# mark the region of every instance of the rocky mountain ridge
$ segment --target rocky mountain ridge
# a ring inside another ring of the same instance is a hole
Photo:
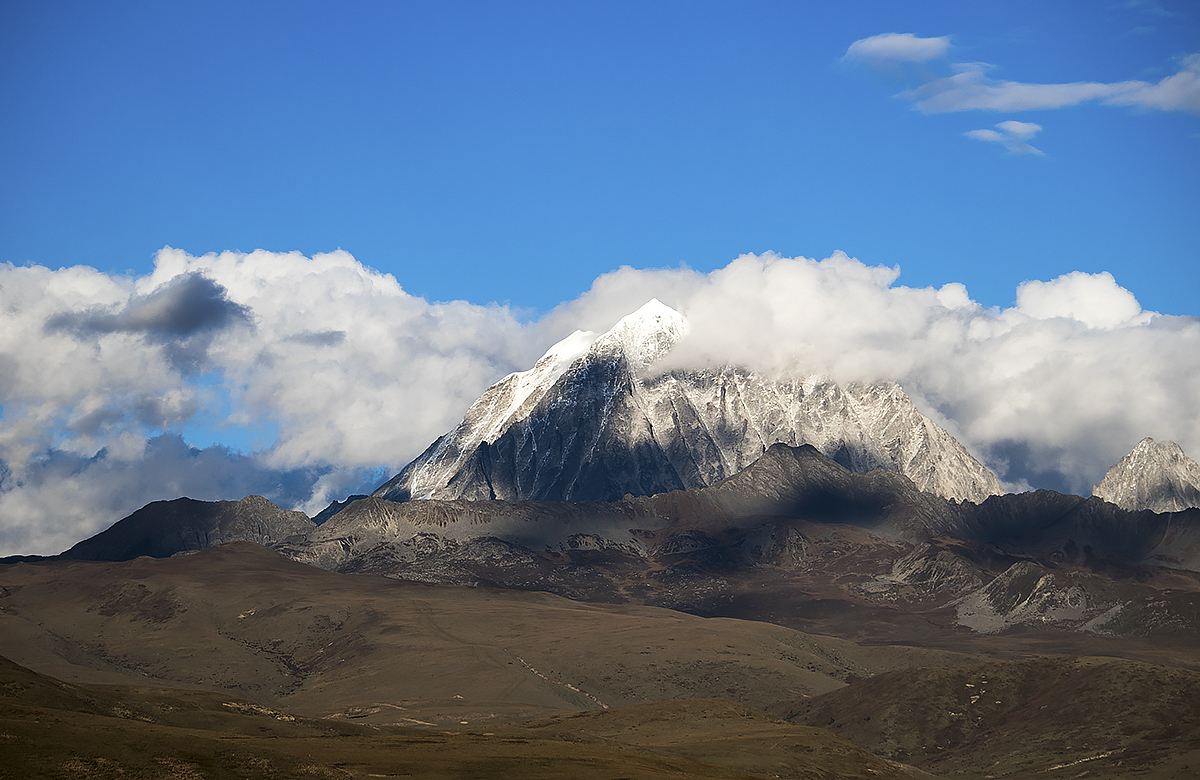
[[[604,502],[474,501],[463,500],[391,502],[373,497],[355,502],[304,539],[295,539],[277,548],[293,559],[338,571],[381,574],[398,579],[543,590],[592,601],[635,601],[698,613],[767,619],[807,630],[847,630],[842,620],[874,613],[903,637],[917,626],[941,632],[948,623],[982,634],[1029,629],[1172,638],[1200,635],[1200,511],[1163,514],[1127,511],[1101,500],[1045,491],[992,497],[980,504],[958,503],[917,491],[909,479],[890,471],[855,473],[809,447],[774,446],[750,467],[710,487]],[[819,618],[810,614],[814,603],[823,604]]]
[[[959,625],[983,634],[1030,628],[1168,638],[1200,634],[1200,509],[1177,513],[1129,512],[1105,501],[1044,491],[991,497],[979,505],[948,500],[919,491],[908,478],[891,471],[853,472],[810,446],[775,445],[749,467],[711,486],[605,502],[426,500],[395,502],[371,496],[354,500],[319,526],[284,526],[269,533],[244,523],[249,539],[273,547],[294,560],[333,571],[380,574],[401,580],[547,591],[587,601],[632,601],[697,613],[764,619],[809,630],[853,630],[843,621],[871,613],[901,639],[921,627],[935,633]],[[95,539],[137,539],[156,521],[166,542],[146,543],[142,550],[87,541],[68,552],[69,557],[102,559],[164,554],[228,540],[228,535],[200,536],[190,529],[211,527],[213,504],[164,502],[178,507],[171,514],[152,504]],[[189,533],[195,544],[181,545],[178,538]],[[187,519],[188,508],[202,517]]]
[[[268,547],[291,536],[308,534],[316,525],[302,512],[281,509],[263,496],[248,496],[238,501],[201,501],[189,498],[152,502],[98,534],[78,543],[62,554],[62,558],[90,560],[126,560],[141,556],[165,557],[181,552],[204,549],[232,541],[251,541]]]

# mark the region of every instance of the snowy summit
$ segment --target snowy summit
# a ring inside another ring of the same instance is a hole
[[[883,469],[905,474],[922,490],[949,498],[977,501],[1002,491],[998,479],[942,428],[920,412],[895,383],[841,385],[819,376],[767,377],[733,365],[655,374],[645,370],[670,352],[689,330],[685,316],[654,298],[598,336],[579,330],[552,347],[531,369],[504,377],[472,404],[461,422],[373,494],[387,499],[482,499],[607,500],[710,485],[743,469],[773,444],[809,444],[855,471]]]

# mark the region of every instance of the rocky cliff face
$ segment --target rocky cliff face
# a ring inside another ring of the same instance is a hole
[[[1140,441],[1133,450],[1110,469],[1092,491],[1095,496],[1127,509],[1147,509],[1157,512],[1171,512],[1200,507],[1200,464],[1188,457],[1179,445],[1170,441],[1157,441],[1148,437]]]
[[[997,478],[948,433],[920,412],[895,383],[841,385],[819,377],[768,377],[737,367],[656,372],[654,367],[688,331],[684,317],[654,299],[600,336],[578,331],[552,348],[530,370],[505,377],[472,405],[461,423],[374,493],[386,499],[470,499],[607,500],[710,485],[737,472],[761,456],[772,444],[811,445],[854,471],[883,469],[904,474],[921,489],[944,497],[977,502],[1002,490]]]

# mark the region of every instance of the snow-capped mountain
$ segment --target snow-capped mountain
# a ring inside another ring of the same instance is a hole
[[[743,469],[776,443],[809,444],[856,472],[880,468],[905,474],[922,490],[949,498],[977,501],[1002,491],[998,479],[942,428],[922,414],[895,383],[841,385],[821,377],[771,378],[739,367],[655,372],[651,369],[689,330],[684,316],[654,299],[601,335],[578,331],[552,347],[531,369],[509,375],[488,389],[468,410],[463,421],[373,494],[384,499],[482,499],[605,500],[710,485]]]
[[[1157,441],[1148,437],[1141,440],[1130,453],[1113,466],[1093,489],[1093,495],[1127,509],[1147,509],[1157,512],[1172,512],[1200,506],[1200,464],[1188,457],[1179,445],[1171,441]]]

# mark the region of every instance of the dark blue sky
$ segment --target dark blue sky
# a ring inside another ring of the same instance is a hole
[[[1179,70],[1181,57],[1200,51],[1200,5],[1180,2],[722,3],[52,3],[3,1],[0,11],[0,261],[144,271],[163,244],[198,253],[222,249],[349,250],[367,264],[393,273],[409,291],[437,299],[498,300],[540,311],[577,294],[598,274],[620,265],[717,267],[744,250],[823,256],[838,247],[869,263],[901,264],[908,285],[961,281],[985,304],[1009,304],[1016,283],[1075,270],[1109,270],[1150,309],[1200,314],[1200,118],[1195,113],[1088,104],[1054,110],[923,114],[896,94],[956,62],[991,62],[994,78],[1025,82],[1158,80]],[[841,61],[852,40],[890,31],[952,37],[946,62],[888,70]],[[1039,123],[1039,155],[1015,155],[962,134],[1006,120]]]

